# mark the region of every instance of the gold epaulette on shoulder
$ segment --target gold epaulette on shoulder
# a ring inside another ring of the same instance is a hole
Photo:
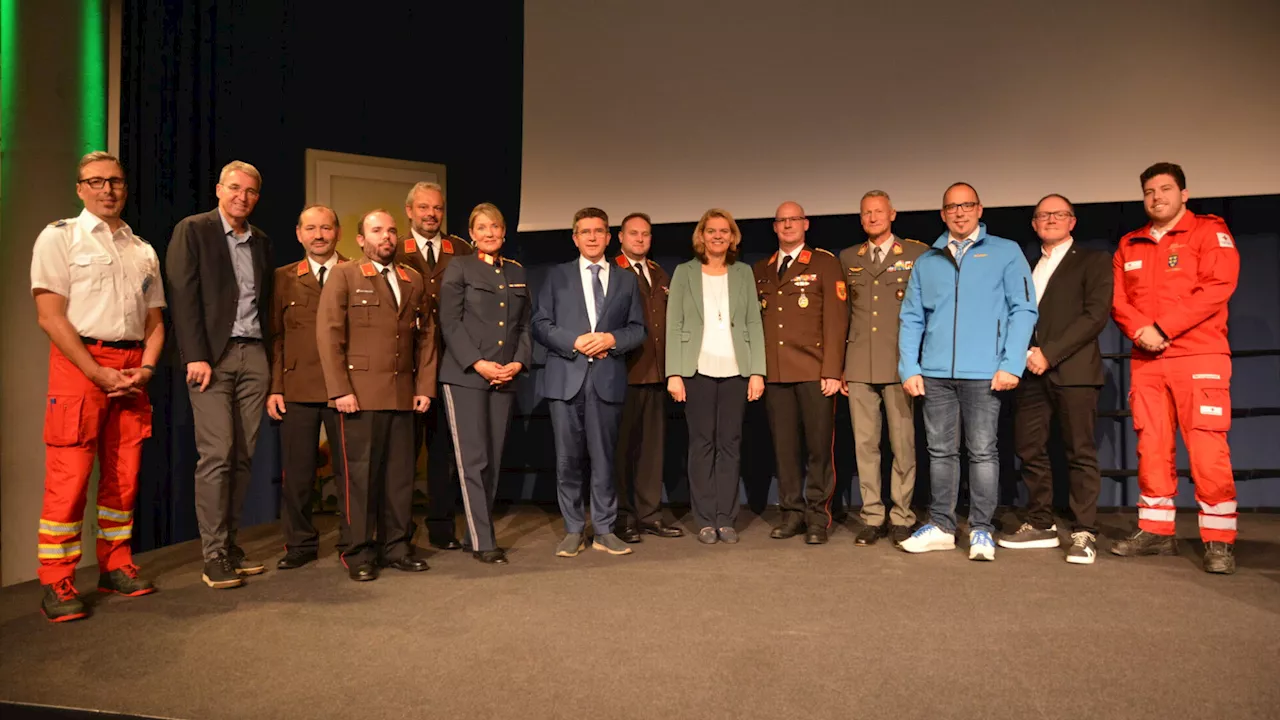
[[[68,218],[66,219],[61,219],[54,222],[49,223],[47,227],[62,227],[66,225],[74,220],[74,218]]]
[[[908,238],[902,238],[903,242],[913,243],[918,245],[922,245],[928,247],[928,244],[920,241]]]
[[[519,262],[515,260],[508,258],[504,258],[503,261],[505,263],[509,263],[523,268],[523,265]]]
[[[831,252],[830,251],[823,248],[813,248],[819,252],[824,253],[830,256],[835,257],[835,255]]]
[[[474,247],[471,242],[456,235],[452,234],[448,234],[446,237],[450,238],[455,241],[460,242],[470,247]]]

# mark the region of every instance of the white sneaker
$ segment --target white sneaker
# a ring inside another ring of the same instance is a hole
[[[910,553],[922,553],[931,551],[952,550],[956,547],[954,534],[947,533],[931,523],[921,527],[900,544],[901,549]]]
[[[984,530],[975,530],[970,533],[970,538],[969,559],[980,561],[993,561],[995,558],[995,544],[990,533]]]
[[[1092,533],[1085,531],[1078,531],[1071,534],[1072,544],[1067,550],[1065,558],[1068,563],[1079,564],[1093,564],[1096,558],[1096,536]]]

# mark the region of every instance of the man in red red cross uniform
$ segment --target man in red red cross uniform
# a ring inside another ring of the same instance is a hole
[[[75,188],[85,207],[79,216],[49,224],[34,243],[31,271],[32,289],[40,325],[51,341],[44,434],[46,466],[45,489],[38,534],[39,579],[45,588],[41,609],[50,621],[61,622],[87,617],[88,611],[73,585],[75,569],[82,555],[82,529],[88,484],[95,460],[101,460],[96,504],[97,531],[96,551],[100,572],[98,590],[132,596],[154,592],[153,584],[139,577],[130,550],[134,501],[143,441],[151,435],[152,410],[146,390],[165,338],[161,310],[165,305],[157,255],[151,246],[135,235],[120,216],[128,191],[120,160],[104,152],[92,152],[81,160]]]
[[[1227,575],[1235,571],[1233,548],[1237,533],[1237,502],[1227,437],[1231,422],[1230,380],[1232,367],[1227,334],[1228,303],[1237,285],[1240,261],[1235,242],[1222,218],[1188,212],[1185,175],[1179,165],[1158,162],[1140,175],[1149,224],[1124,236],[1113,259],[1114,287],[1113,320],[1133,342],[1130,406],[1138,442],[1139,474],[1138,531],[1112,547],[1112,552],[1121,556],[1175,554],[1175,501],[1178,480],[1175,465],[1175,426],[1180,428],[1189,456],[1199,514],[1200,535],[1205,545],[1204,570]]]

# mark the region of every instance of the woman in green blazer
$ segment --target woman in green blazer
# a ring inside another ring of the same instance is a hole
[[[736,262],[741,233],[729,212],[714,208],[703,214],[692,236],[695,258],[678,266],[671,282],[667,310],[666,364],[668,391],[676,402],[687,403],[685,412],[689,435],[688,472],[693,513],[699,526],[698,539],[705,544],[739,541],[734,525],[739,507],[740,445],[746,402],[758,400],[764,392],[765,363],[763,327],[751,266]]]

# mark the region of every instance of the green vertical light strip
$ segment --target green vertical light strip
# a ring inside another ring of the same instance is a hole
[[[104,4],[109,0],[83,0],[83,11],[81,17],[81,154],[96,150],[107,150],[107,57],[106,50],[107,30]]]
[[[17,9],[18,0],[0,0],[0,156],[7,156],[15,141],[16,94],[17,60],[18,56]],[[7,159],[4,165],[7,170],[10,164]],[[0,180],[0,188],[7,184]]]

